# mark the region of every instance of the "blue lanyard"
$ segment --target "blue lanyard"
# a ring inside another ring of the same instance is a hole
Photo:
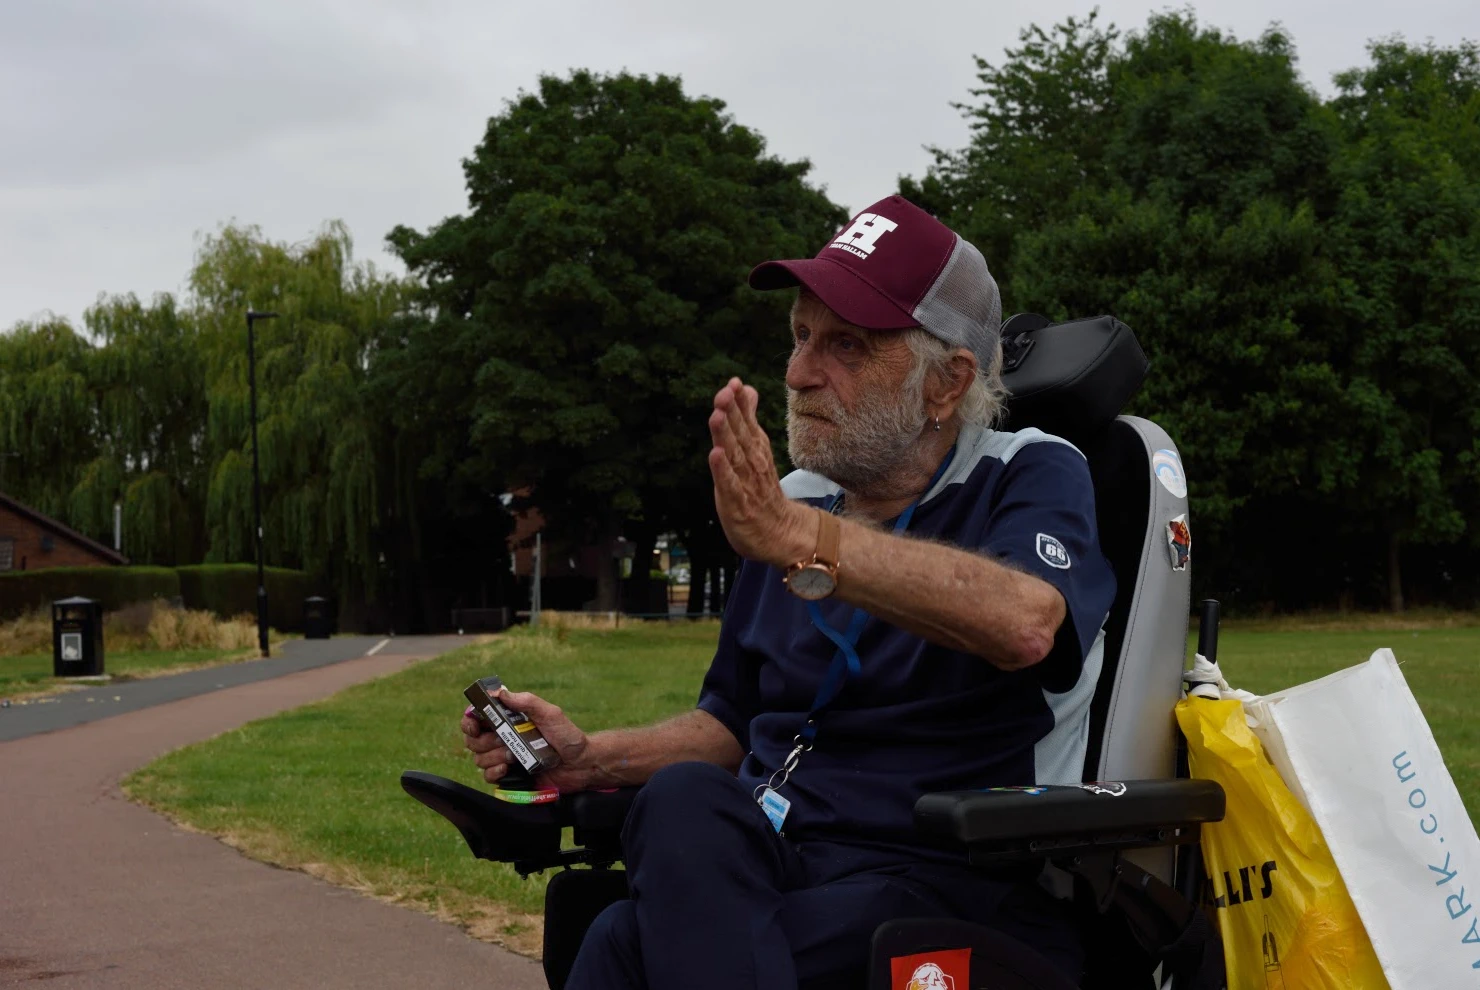
[[[837,699],[848,679],[861,675],[861,662],[855,645],[870,616],[864,609],[854,607],[846,632],[840,632],[823,618],[819,605],[816,601],[807,603],[812,624],[838,647],[798,737],[801,743],[809,750],[816,734],[816,717]],[[921,497],[910,504],[899,516],[893,528],[893,534],[898,535],[906,531],[920,502],[935,486],[943,476],[954,458],[955,450],[954,445],[939,466]],[[839,498],[835,496],[824,507],[824,511],[834,511]]]

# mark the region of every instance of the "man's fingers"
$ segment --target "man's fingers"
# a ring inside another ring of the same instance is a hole
[[[758,422],[758,393],[754,388],[746,386],[737,393],[736,401],[728,409],[726,420],[730,432],[741,449],[743,457],[736,457],[732,451],[729,459],[738,468],[744,463],[751,484],[766,484],[768,480],[774,483],[776,479],[766,477],[775,473],[769,438]]]
[[[721,418],[718,411],[711,418],[711,432],[715,446],[723,450],[732,467],[738,472],[748,458],[746,446],[737,435],[735,429],[733,407],[730,413]]]
[[[464,718],[462,727],[465,733],[464,742],[465,748],[475,754],[483,754],[493,751],[502,745],[497,734],[471,719]],[[477,730],[475,734],[469,731],[470,728]]]
[[[709,421],[712,438],[717,446],[725,448],[733,466],[738,470],[755,458],[758,444],[769,446],[769,440],[758,423],[758,392],[752,387],[746,386],[737,378],[733,378],[715,395],[714,410]]]
[[[758,392],[753,386],[744,386],[741,392],[741,400],[745,410],[747,421],[759,429],[758,414]]]
[[[732,429],[737,437],[748,440],[752,431],[751,424],[754,420],[746,408],[747,402],[744,392],[747,390],[743,389],[735,394],[735,400],[726,411],[728,420]]]
[[[726,409],[716,408],[709,418],[709,424],[712,440],[715,446],[722,448],[734,464],[737,451],[743,458],[744,448],[741,440],[736,434],[732,417],[735,403],[730,403]]]
[[[507,763],[500,763],[483,769],[483,777],[486,783],[495,784],[505,776],[508,771],[508,767]]]
[[[732,404],[737,401],[740,380],[732,377],[729,382],[716,393],[714,400],[714,408],[727,412]]]
[[[746,385],[744,398],[745,422],[749,436],[749,458],[757,467],[773,463],[770,446],[770,439],[758,422],[758,391]]]
[[[497,765],[509,763],[511,758],[509,750],[501,744],[476,754],[474,760],[475,764],[484,770]]]
[[[526,715],[537,724],[547,724],[563,717],[563,710],[532,693],[526,692],[514,692],[502,687],[498,693],[499,699],[510,708]]]
[[[754,470],[765,473],[766,466],[773,463],[770,450],[770,440],[758,420],[758,392],[750,386],[745,386],[738,396],[734,407],[729,414],[730,425],[740,443],[744,446],[747,459]]]
[[[723,496],[733,491],[738,484],[738,479],[730,462],[726,451],[720,447],[713,447],[709,453],[708,461],[717,491]]]

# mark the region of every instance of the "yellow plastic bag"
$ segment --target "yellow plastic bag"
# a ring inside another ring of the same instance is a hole
[[[1216,920],[1223,940],[1229,990],[1385,990],[1388,985],[1356,910],[1319,829],[1309,813],[1293,797],[1246,722],[1242,702],[1191,697],[1178,702],[1175,715],[1187,741],[1191,776],[1216,781],[1226,790],[1227,808],[1223,822],[1202,826],[1201,839],[1205,876],[1204,906]]]

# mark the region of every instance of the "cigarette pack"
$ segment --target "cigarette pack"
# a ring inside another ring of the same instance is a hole
[[[480,720],[496,733],[523,770],[529,774],[538,774],[552,769],[560,763],[560,757],[525,714],[510,709],[498,699],[497,694],[504,686],[498,676],[487,676],[476,681],[463,692]]]

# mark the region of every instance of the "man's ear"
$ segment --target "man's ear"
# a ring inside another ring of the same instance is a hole
[[[977,375],[977,362],[973,353],[965,348],[959,348],[949,357],[946,376],[931,376],[925,386],[925,396],[928,414],[932,417],[938,416],[944,422],[953,416],[963,397]]]

